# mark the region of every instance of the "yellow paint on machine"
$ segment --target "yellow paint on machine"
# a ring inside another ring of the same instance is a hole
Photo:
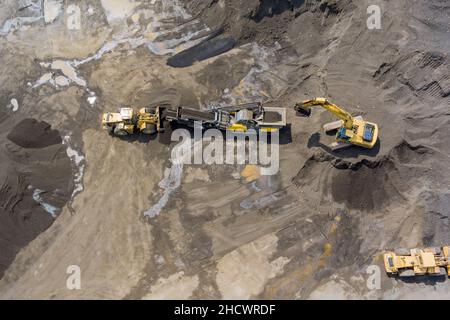
[[[256,180],[260,178],[261,176],[261,171],[258,165],[246,165],[242,171],[241,172],[241,176],[245,178],[247,182],[251,182]]]

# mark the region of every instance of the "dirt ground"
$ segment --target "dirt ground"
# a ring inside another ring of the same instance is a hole
[[[450,47],[450,4],[437,0],[360,1],[278,0],[205,0],[104,0],[98,1],[2,0],[0,8],[0,299],[71,299],[84,298],[117,299],[251,299],[371,299],[450,298],[450,281],[428,279],[408,283],[385,276],[380,255],[387,248],[450,245],[450,142],[450,67],[448,55]],[[267,105],[287,108],[289,126],[280,139],[280,171],[274,176],[242,175],[243,165],[178,165],[169,161],[174,145],[163,144],[159,138],[139,136],[125,139],[109,136],[99,125],[101,113],[124,107],[140,107],[166,103],[203,108],[255,100],[264,101]],[[327,147],[334,137],[321,133],[321,126],[334,118],[324,111],[314,110],[312,118],[301,118],[292,110],[295,102],[315,96],[326,96],[355,115],[361,115],[380,126],[380,142],[372,151],[353,147],[335,154]],[[169,67],[167,60],[186,49],[191,48],[220,28],[220,37],[236,40],[234,49],[183,68]],[[382,8],[382,30],[367,29],[367,7],[375,4]],[[81,269],[81,290],[67,289],[68,267],[76,264]],[[380,267],[381,288],[372,290],[366,285],[371,265]]]

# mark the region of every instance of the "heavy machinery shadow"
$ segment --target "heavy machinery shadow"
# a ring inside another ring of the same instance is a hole
[[[401,277],[393,275],[391,275],[390,278],[394,278],[396,280],[400,282],[411,284],[418,284],[433,285],[437,285],[435,284],[446,282],[448,277],[447,275],[439,276],[421,276],[405,277]]]
[[[147,134],[139,133],[131,135],[121,136],[117,136],[112,133],[109,134],[112,136],[118,138],[124,141],[131,142],[137,142],[147,144],[153,141],[158,140],[158,142],[164,145],[170,145],[173,143],[179,143],[176,141],[172,141],[171,138],[172,132],[177,129],[185,129],[189,131],[192,138],[194,137],[194,128],[175,123],[176,122],[168,122],[164,124],[164,131],[162,132],[149,135]],[[291,124],[287,124],[286,127],[282,128],[279,133],[279,144],[282,145],[290,144],[292,141],[292,137]],[[271,144],[272,142],[270,134],[269,133],[267,143]],[[226,132],[222,132],[224,139],[226,136]],[[204,129],[202,133],[203,135],[207,129]]]
[[[169,145],[173,143],[179,143],[176,141],[171,141],[171,135],[174,130],[179,129],[184,129],[188,130],[192,138],[194,137],[194,128],[175,123],[176,122],[170,122],[165,128],[164,132],[158,134],[159,138],[159,142],[166,145]],[[286,145],[292,143],[292,137],[291,124],[287,124],[286,126],[279,131],[279,145]],[[267,143],[270,144],[272,143],[272,139],[269,133]],[[222,130],[223,137],[226,138],[226,132]],[[201,132],[204,134],[207,129],[205,129]],[[257,134],[257,140],[259,137]]]
[[[276,15],[279,15],[286,11],[293,11],[301,6],[305,3],[305,0],[275,0],[277,1],[269,0],[261,0],[259,6],[257,10],[250,18],[256,22],[260,22],[266,17],[272,17]]]
[[[124,136],[119,136],[115,135],[111,132],[109,133],[111,137],[118,138],[123,141],[132,142],[137,142],[145,144],[149,144],[150,142],[158,140],[159,143],[166,145],[171,145],[171,136],[172,132],[177,126],[172,123],[166,122],[162,125],[164,126],[164,131],[159,133],[149,134],[138,133]]]
[[[279,144],[282,145],[286,145],[292,143],[292,126],[290,123],[288,124],[280,130]]]
[[[131,135],[123,136],[115,136],[115,135],[111,133],[110,135],[121,140],[129,142],[137,142],[145,144],[151,143],[149,142],[156,140],[158,135],[156,134],[147,134],[139,133]]]
[[[224,30],[222,27],[217,30],[212,32],[208,37],[198,44],[192,47],[178,53],[171,57],[167,61],[167,65],[173,67],[182,68],[187,67],[192,65],[198,61],[202,61],[221,54],[225,53],[234,48],[236,41],[233,37],[220,37]]]
[[[307,146],[310,149],[314,147],[318,147],[322,149],[326,152],[334,156],[341,158],[355,158],[361,155],[369,156],[374,157],[379,154],[380,148],[380,140],[379,137],[375,145],[372,149],[367,149],[362,147],[356,146],[351,146],[347,148],[335,151],[332,150],[329,146],[322,143],[320,141],[321,134],[318,131],[310,136]]]

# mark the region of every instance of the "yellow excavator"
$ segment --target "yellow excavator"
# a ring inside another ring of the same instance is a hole
[[[315,106],[323,107],[338,117],[341,120],[324,125],[324,130],[327,132],[332,131],[337,129],[336,140],[337,141],[330,146],[334,151],[351,145],[355,145],[370,149],[374,147],[378,139],[378,128],[377,124],[369,122],[363,120],[361,116],[354,117],[349,113],[336,105],[330,102],[325,98],[318,97],[295,104],[295,110],[303,116],[311,116],[311,108]]]
[[[422,275],[441,276],[450,276],[450,246],[444,246],[442,247],[436,247],[420,249],[416,248],[412,249],[399,248],[394,251],[389,251],[384,254],[384,264],[386,272],[390,275],[395,275],[401,277],[410,277]]]

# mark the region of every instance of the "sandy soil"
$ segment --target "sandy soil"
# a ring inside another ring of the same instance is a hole
[[[439,1],[379,1],[383,14],[381,31],[366,28],[367,8],[374,1],[222,1],[175,0],[165,1],[67,1],[59,8],[58,1],[48,1],[51,11],[41,12],[38,5],[19,11],[21,1],[7,1],[0,3],[0,106],[3,115],[0,146],[26,152],[28,159],[40,159],[44,166],[27,168],[38,181],[46,181],[43,176],[53,177],[56,165],[64,173],[38,188],[48,192],[65,187],[65,197],[44,200],[62,209],[53,219],[30,192],[21,194],[20,207],[31,216],[32,233],[25,226],[12,241],[15,249],[4,255],[5,244],[0,241],[4,274],[0,280],[0,298],[111,298],[115,299],[206,298],[320,299],[325,298],[395,299],[449,296],[449,283],[429,280],[407,283],[388,278],[381,272],[381,290],[370,290],[366,285],[368,265],[381,266],[380,253],[387,248],[449,244],[450,240],[449,137],[449,5]],[[99,128],[99,114],[124,106],[137,107],[166,103],[204,108],[216,105],[256,100],[288,109],[289,128],[282,135],[280,172],[271,178],[252,174],[242,165],[175,165],[169,161],[172,147],[153,137],[113,138]],[[380,144],[371,151],[353,148],[335,154],[326,147],[334,138],[320,133],[321,126],[334,118],[320,109],[309,119],[297,117],[292,107],[295,102],[311,96],[326,96],[350,111],[380,124]],[[167,59],[193,45],[221,26],[225,37],[235,38],[237,44],[231,51],[184,68],[168,67]],[[51,141],[28,151],[38,135],[14,139],[14,126],[26,118],[50,124],[53,133]],[[10,194],[17,160],[10,158],[2,162],[0,206],[5,207],[4,189]],[[67,290],[67,267],[77,264],[81,270],[81,290]],[[9,212],[0,211],[2,225]],[[21,213],[11,223],[20,225]],[[6,232],[0,228],[0,239],[5,239]]]

